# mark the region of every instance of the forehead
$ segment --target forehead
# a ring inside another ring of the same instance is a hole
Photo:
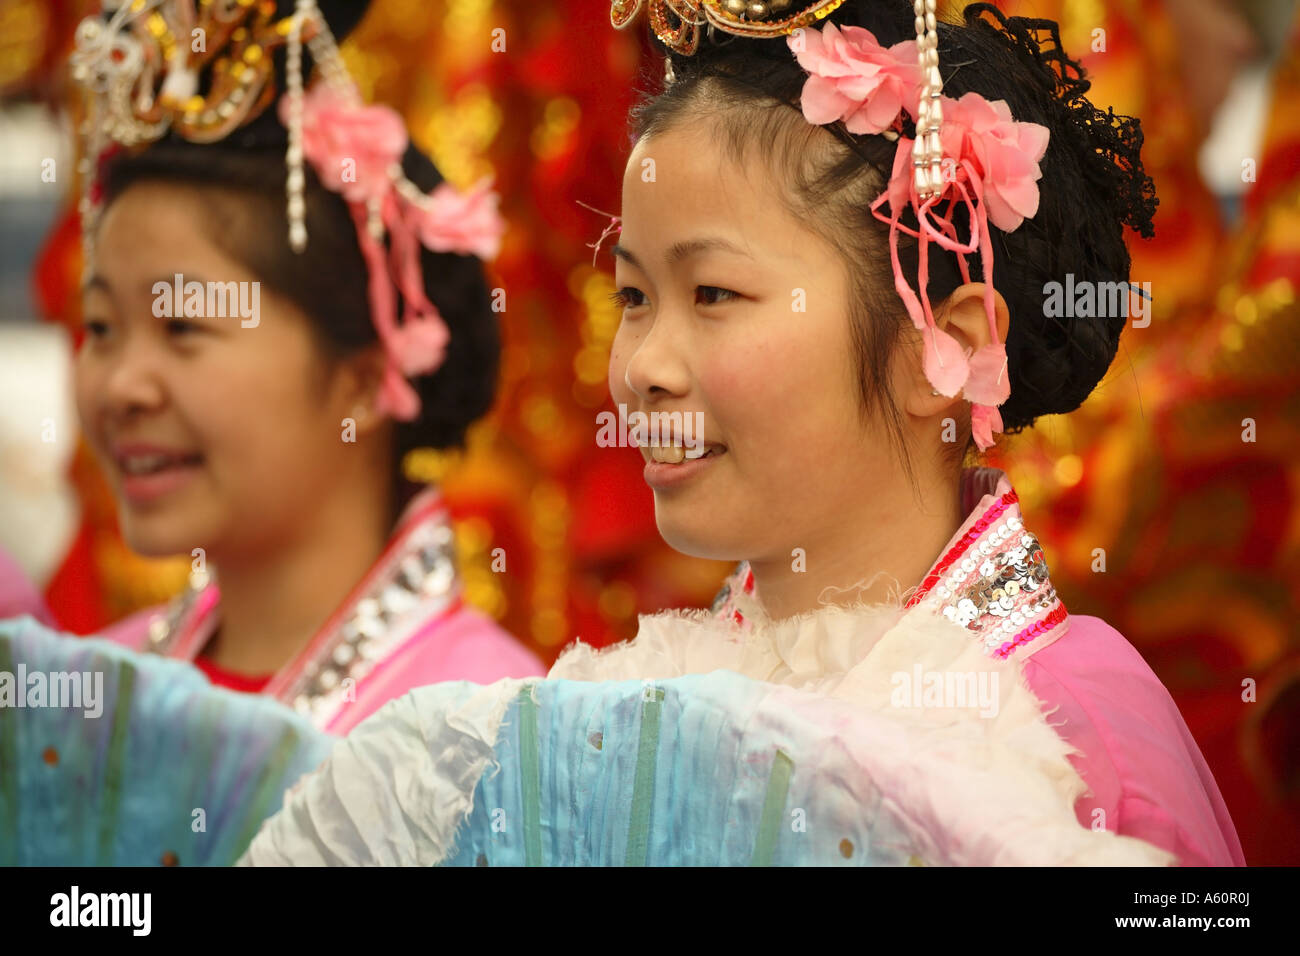
[[[725,236],[757,258],[788,258],[801,263],[812,248],[822,249],[826,242],[795,215],[780,188],[761,147],[753,148],[743,164],[730,156],[702,121],[675,126],[637,142],[626,164],[623,182],[622,231],[623,242],[659,248],[702,234]]]
[[[191,272],[219,281],[253,279],[245,267],[228,255],[212,238],[211,209],[192,189],[165,183],[141,182],[130,186],[104,211],[95,236],[94,251],[96,272],[117,280],[112,285],[125,291],[146,277]]]

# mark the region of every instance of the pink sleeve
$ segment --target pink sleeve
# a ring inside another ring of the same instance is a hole
[[[545,676],[547,670],[539,658],[489,618],[472,609],[463,608],[449,617],[432,622],[358,685],[356,703],[346,708],[326,729],[331,733],[343,734],[388,702],[404,695],[414,688],[444,681],[467,681],[488,685],[502,679]]]
[[[1246,865],[1236,832],[1212,774],[1170,695],[1136,650],[1119,633],[1099,619],[1072,614],[1069,633],[1028,657],[1023,668],[1027,682],[1042,702],[1050,724],[1080,753],[1071,759],[1090,789],[1076,802],[1076,813],[1083,826],[1101,825],[1110,831],[1145,839],[1175,854],[1182,865],[1223,866]]]
[[[0,547],[0,619],[30,615],[46,627],[55,627],[55,622],[43,599],[22,568],[12,556]]]

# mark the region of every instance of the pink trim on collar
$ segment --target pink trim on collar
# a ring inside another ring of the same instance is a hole
[[[1000,659],[1027,657],[1068,633],[1068,612],[1052,586],[1039,540],[1024,528],[1018,496],[1004,472],[991,468],[968,468],[962,474],[962,505],[968,517],[942,551],[940,557],[904,606],[909,610],[925,603],[984,642],[987,653]],[[737,607],[745,598],[760,600],[749,563],[742,562],[724,584],[713,604],[714,615],[728,619],[743,630],[751,624]]]
[[[906,605],[909,609],[926,602],[982,640],[989,654],[1003,660],[1023,650],[1019,657],[1028,656],[1067,633],[1068,615],[1051,582],[1039,539],[1024,527],[1019,499],[1004,471],[991,468],[970,468],[962,473],[962,502],[969,515]]]

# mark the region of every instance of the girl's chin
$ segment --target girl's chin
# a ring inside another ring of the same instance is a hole
[[[674,550],[687,556],[709,560],[732,561],[740,560],[735,556],[744,550],[735,540],[736,527],[723,527],[718,521],[716,515],[702,516],[701,520],[694,521],[675,515],[665,515],[663,509],[656,508],[656,519],[658,530],[664,541]]]
[[[211,540],[213,535],[201,531],[193,522],[185,520],[184,516],[160,514],[145,516],[134,515],[128,512],[119,514],[119,522],[123,540],[132,552],[143,557],[161,559],[182,556],[190,557],[197,546],[197,542]]]

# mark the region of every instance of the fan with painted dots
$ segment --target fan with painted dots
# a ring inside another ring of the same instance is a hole
[[[352,729],[320,769],[305,778],[255,838],[242,865],[580,865],[816,865],[1163,864],[1170,856],[1143,841],[1087,829],[1076,821],[1070,796],[1025,754],[991,745],[974,723],[935,723],[722,671],[651,681],[504,680],[487,687],[453,682],[416,689]]]
[[[0,865],[227,865],[239,857],[263,820],[280,807],[285,790],[326,756],[335,741],[274,700],[213,688],[199,671],[186,663],[130,651],[106,641],[57,634],[28,617],[0,621]]]

